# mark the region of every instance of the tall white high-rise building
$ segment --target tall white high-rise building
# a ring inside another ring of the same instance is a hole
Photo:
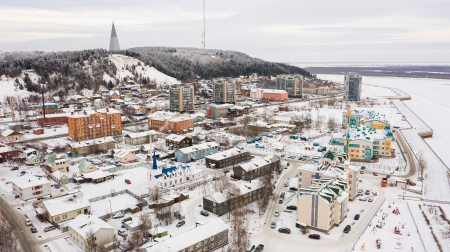
[[[351,74],[349,75],[345,75],[344,82],[344,100],[353,101],[358,101],[360,100],[361,92],[362,76],[355,74]]]
[[[115,53],[121,50],[120,49],[120,48],[117,35],[114,24],[113,22],[112,27],[110,42],[110,45],[109,50],[111,53]]]

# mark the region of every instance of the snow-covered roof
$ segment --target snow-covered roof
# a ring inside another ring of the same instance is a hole
[[[90,146],[99,144],[104,143],[114,142],[114,141],[113,137],[105,137],[103,138],[98,138],[90,140],[83,141],[67,144],[72,148],[77,148]]]
[[[43,203],[45,207],[51,216],[54,216],[74,211],[78,209],[85,208],[90,206],[90,202],[86,199],[84,197],[84,193],[82,192],[79,192],[69,195],[56,198],[53,198],[43,201]]]
[[[161,242],[148,248],[145,248],[147,252],[177,252],[190,246],[198,243],[214,235],[229,229],[229,227],[221,218],[216,218],[202,225],[192,228],[187,231],[168,239]]]
[[[186,116],[178,116],[180,117],[176,117],[169,120],[169,122],[177,122],[189,120],[193,120],[193,118]]]
[[[121,114],[121,112],[113,108],[104,108],[102,109],[97,109],[97,111],[94,110],[82,111],[78,113],[75,113],[72,115],[67,116],[70,118],[90,117],[91,114],[101,113],[112,114]]]
[[[165,140],[170,140],[172,141],[179,142],[185,139],[186,137],[187,136],[172,134],[171,134],[165,138],[167,139]]]
[[[114,230],[114,228],[110,225],[104,221],[93,215],[89,215],[81,214],[67,224],[70,227],[77,233],[86,239],[87,238],[87,234],[91,229],[93,233],[95,233],[101,229],[110,229]]]
[[[91,164],[93,163],[90,162],[86,160],[88,159],[83,159],[78,166],[78,169],[83,172],[86,172]]]
[[[137,151],[138,149],[118,149],[114,150],[114,156],[116,156],[120,158],[124,157],[128,154],[133,151]]]
[[[95,171],[90,173],[86,173],[82,175],[84,178],[88,178],[96,180],[97,179],[104,178],[108,176],[111,176],[111,173],[107,171],[101,170],[97,170]]]
[[[275,93],[279,94],[284,93],[288,93],[284,90],[270,89],[263,89],[263,93]]]
[[[32,152],[37,151],[33,148],[28,148],[28,149],[23,151],[23,153],[27,154]]]
[[[147,136],[154,134],[154,132],[150,131],[144,131],[146,132],[132,133],[125,135],[125,137],[127,136],[131,138],[137,138]]]
[[[206,156],[205,158],[214,160],[218,161],[221,160],[234,156],[244,153],[249,152],[246,150],[242,150],[235,148],[231,148],[231,149]]]
[[[274,155],[271,155],[263,157],[260,156],[256,157],[253,159],[245,163],[240,165],[241,168],[248,172],[249,171],[259,168],[271,163],[275,162]]]
[[[7,129],[1,133],[2,135],[2,136],[6,137],[12,134],[13,132],[14,134],[14,131],[10,129]]]
[[[44,184],[50,184],[51,182],[47,179],[41,176],[36,176],[29,174],[25,174],[25,175],[18,177],[12,178],[11,181],[13,183],[18,186],[18,187],[23,189],[26,188],[43,185]]]
[[[217,143],[213,142],[207,142],[209,143],[205,143],[192,146],[183,148],[178,150],[179,151],[185,154],[194,152],[207,149],[210,148],[218,147],[219,146]]]

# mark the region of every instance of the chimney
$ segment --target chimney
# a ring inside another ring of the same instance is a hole
[[[75,113],[71,112],[71,116],[72,115]]]

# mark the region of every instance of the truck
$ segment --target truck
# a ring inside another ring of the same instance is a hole
[[[296,135],[292,135],[291,134],[290,139],[298,139],[298,136]]]
[[[381,181],[381,185],[382,187],[386,187],[387,186],[388,178],[382,178]]]

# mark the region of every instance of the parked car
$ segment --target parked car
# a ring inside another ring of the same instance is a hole
[[[30,229],[31,232],[33,233],[37,233],[38,232],[36,227],[32,226]]]
[[[231,171],[229,170],[224,170],[224,173],[229,173]]]
[[[302,160],[304,158],[300,157],[299,156],[298,160]]]
[[[360,214],[356,214],[354,218],[354,220],[359,220],[360,216]]]
[[[288,208],[286,209],[293,210],[297,210],[297,206],[291,205],[290,205],[286,207]]]
[[[129,217],[122,219],[121,223],[125,223],[125,222],[133,220],[132,219],[132,217]]]
[[[364,174],[364,171],[362,170],[360,170],[360,174]]]
[[[361,201],[367,201],[367,197],[362,197],[358,199]]]
[[[112,218],[114,219],[123,218],[124,216],[125,215],[121,212],[118,213],[115,214],[115,216],[114,214]]]
[[[200,210],[200,214],[207,217],[208,215],[209,217],[209,213],[207,211],[203,210],[201,212]]]
[[[55,229],[55,226],[49,226],[45,228],[44,231],[45,232],[47,232]]]
[[[290,166],[290,163],[288,161],[287,166]]]
[[[349,233],[351,229],[351,226],[349,225],[347,225],[344,229],[343,233],[344,232],[345,233]]]
[[[290,190],[293,191],[297,191],[297,188],[295,187],[290,187]]]
[[[264,247],[264,245],[260,244],[259,244],[256,248],[254,252],[259,252],[263,251]]]
[[[386,178],[391,178],[391,175],[386,175]]]
[[[270,226],[272,228],[276,228],[276,222],[272,222]]]
[[[281,157],[285,157],[285,154],[282,154]]]
[[[275,211],[274,214],[275,217],[278,217],[280,215],[279,211]]]
[[[59,189],[60,187],[60,185],[58,184],[56,184],[55,183],[54,188]]]
[[[291,232],[289,228],[281,227],[283,228],[279,228],[278,231],[278,232],[283,233],[285,233],[290,234]]]
[[[37,200],[41,200],[45,199],[45,197],[38,197]]]
[[[127,230],[123,228],[122,228],[118,230],[118,234],[123,237],[126,237],[128,234]]]
[[[367,167],[363,166],[362,165],[361,170],[365,170],[366,168]]]
[[[131,181],[127,179],[125,179],[125,183],[130,184],[131,184]]]
[[[31,220],[27,218],[25,221],[25,223],[27,226],[31,226],[32,224]]]
[[[320,239],[320,235],[318,234],[310,234],[309,237],[311,239],[318,239],[316,240]]]
[[[287,187],[289,185],[289,181],[285,181],[284,183],[284,187]]]
[[[373,198],[371,196],[368,200],[368,202],[373,202]]]
[[[373,172],[373,176],[377,176],[379,175],[375,172]]]
[[[377,196],[377,192],[373,192],[373,196]]]
[[[20,169],[17,167],[13,167],[12,166],[11,171],[18,170]]]
[[[184,225],[185,225],[185,221],[181,221],[177,223],[176,227],[180,227]]]
[[[366,190],[365,194],[368,195],[370,194],[370,190]]]
[[[360,192],[362,192],[360,193],[364,192],[363,188],[361,188],[357,191]]]

